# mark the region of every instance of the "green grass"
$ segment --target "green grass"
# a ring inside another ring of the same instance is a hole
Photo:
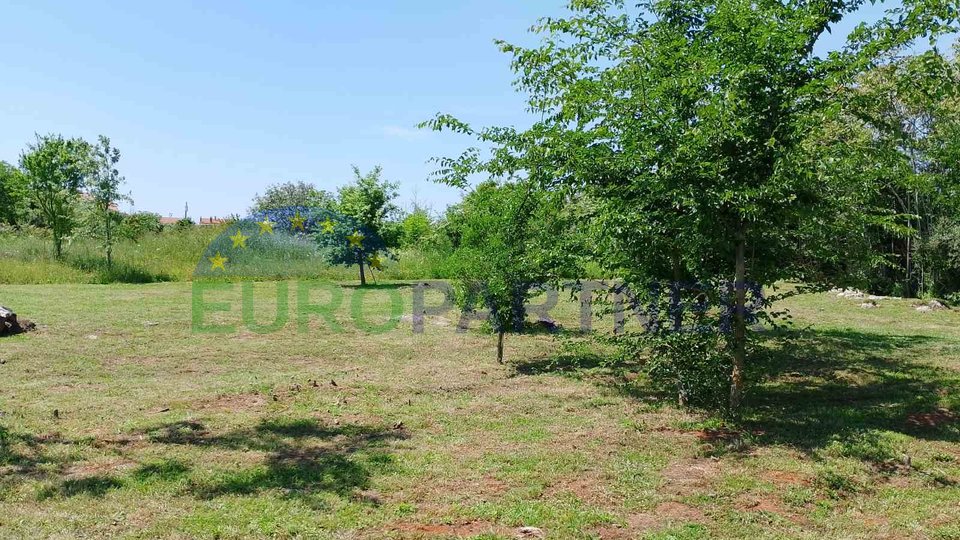
[[[80,238],[67,242],[63,259],[58,261],[53,256],[52,240],[32,235],[0,233],[0,284],[87,284],[175,282],[190,281],[197,275],[212,275],[207,258],[211,250],[230,243],[226,238],[234,230],[220,227],[196,227],[192,229],[145,235],[140,241],[119,240],[114,247],[114,266],[108,270],[103,249],[96,241]],[[300,249],[282,251],[275,250],[265,256],[263,250],[253,250],[245,254],[246,264],[238,269],[236,259],[230,266],[238,275],[260,279],[320,279],[344,281],[359,279],[357,267],[331,266],[318,259],[316,255]],[[368,277],[371,281],[426,279],[439,276],[442,261],[418,249],[410,248],[397,251],[398,260],[384,260],[384,271]],[[235,259],[239,256],[224,249],[224,253]]]
[[[956,538],[960,474],[960,431],[952,412],[960,409],[960,312],[917,313],[909,301],[881,301],[878,310],[861,310],[856,302],[823,295],[798,297],[788,301],[799,327],[788,347],[770,344],[764,357],[770,376],[752,389],[742,423],[734,424],[675,407],[650,391],[636,365],[607,363],[592,350],[562,354],[549,334],[508,336],[506,365],[495,364],[493,337],[476,331],[457,333],[452,316],[428,319],[424,334],[414,335],[405,319],[386,332],[364,333],[349,308],[356,288],[344,287],[344,300],[332,318],[341,332],[317,315],[302,329],[293,314],[277,333],[259,334],[243,328],[240,284],[209,293],[205,300],[229,302],[230,311],[208,315],[208,322],[239,326],[227,335],[191,331],[191,283],[140,285],[3,285],[1,301],[42,326],[39,332],[0,340],[0,537],[249,538],[514,538],[520,526],[540,527],[551,538],[716,538]],[[367,291],[363,318],[375,326],[390,322],[390,295],[400,295],[409,314],[411,291],[401,284]],[[255,286],[257,323],[273,320],[275,283]],[[556,309],[559,321],[575,326],[579,306],[566,302]],[[291,310],[296,307],[296,284],[289,284]]]

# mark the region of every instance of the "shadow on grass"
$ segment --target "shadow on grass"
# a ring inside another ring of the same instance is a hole
[[[97,282],[102,284],[119,283],[141,284],[145,283],[168,282],[175,279],[165,273],[155,273],[127,264],[122,261],[114,260],[111,268],[108,268],[105,258],[82,256],[76,256],[65,259],[65,263],[78,270],[95,273],[97,277]]]
[[[191,483],[190,491],[199,498],[210,498],[230,494],[250,494],[278,488],[287,496],[310,495],[323,492],[346,496],[368,487],[372,474],[388,472],[394,466],[394,458],[387,451],[387,441],[407,437],[403,430],[359,425],[324,426],[311,419],[298,420],[265,420],[253,428],[212,435],[199,422],[180,422],[162,425],[144,432],[151,442],[163,444],[204,446],[222,449],[261,452],[267,455],[262,464],[239,470],[224,471],[209,478]]]
[[[404,430],[355,424],[325,426],[312,419],[286,419],[282,420],[264,420],[255,426],[221,433],[211,433],[201,422],[187,421],[160,424],[140,434],[156,446],[186,445],[221,450],[252,452],[257,459],[247,468],[228,468],[193,475],[189,463],[173,458],[144,463],[125,475],[96,474],[79,478],[62,478],[78,460],[60,460],[50,457],[59,454],[46,446],[51,444],[88,445],[120,451],[129,440],[82,441],[15,435],[0,428],[0,465],[7,469],[0,480],[0,489],[35,480],[54,481],[37,491],[37,499],[64,498],[82,495],[101,497],[111,490],[139,485],[178,483],[177,489],[201,499],[210,499],[225,495],[249,495],[276,489],[283,497],[309,497],[324,493],[351,496],[368,487],[372,476],[393,470],[396,462],[388,450],[388,441],[407,437]]]
[[[877,434],[884,431],[907,434],[920,439],[960,442],[960,423],[954,412],[960,410],[960,372],[932,366],[922,358],[937,354],[934,338],[923,336],[898,336],[849,331],[805,331],[785,333],[786,340],[777,340],[774,335],[764,335],[763,353],[752,359],[760,381],[751,388],[738,428],[753,434],[750,441],[756,445],[786,445],[804,452],[813,452],[837,443],[852,457],[878,462],[899,457]],[[587,351],[579,351],[535,360],[515,365],[516,373],[526,375],[553,373],[592,380],[638,401],[675,404],[675,397],[658,391],[642,375],[642,361],[624,362]]]
[[[356,283],[340,284],[338,285],[345,289],[374,290],[400,290],[412,288],[414,284],[406,283],[387,283],[377,284],[368,282],[368,284],[362,286]]]
[[[110,476],[100,475],[96,475],[82,478],[65,480],[57,485],[45,487],[40,490],[37,496],[38,500],[43,500],[51,498],[66,498],[81,495],[85,495],[97,497],[101,497],[111,490],[122,487],[123,483],[118,479]]]
[[[895,336],[845,330],[804,332],[782,345],[771,345],[759,359],[766,375],[765,381],[753,388],[742,420],[743,426],[759,434],[757,442],[761,444],[784,444],[808,452],[822,448],[837,441],[865,447],[879,446],[870,442],[877,432],[885,431],[903,433],[921,439],[960,442],[960,426],[950,412],[939,414],[940,421],[928,423],[917,421],[939,410],[957,410],[960,406],[960,372],[936,367],[922,360],[922,355],[935,356],[934,338],[923,336]]]

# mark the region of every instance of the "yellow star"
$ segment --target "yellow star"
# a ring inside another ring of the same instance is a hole
[[[223,257],[218,251],[214,257],[210,257],[209,259],[212,264],[211,271],[218,268],[223,271],[225,271],[225,265],[230,259]]]
[[[378,255],[374,253],[369,259],[369,264],[370,268],[382,271],[383,269],[382,261]]]
[[[243,234],[241,230],[237,229],[235,236],[228,237],[233,241],[233,248],[246,248],[246,240],[250,238],[250,237]]]
[[[305,231],[304,223],[305,225],[305,220],[300,214],[298,210],[295,215],[291,220],[291,224],[292,230],[298,230]]]
[[[352,235],[347,236],[347,238],[350,243],[351,248],[362,248],[362,242],[365,237],[359,231],[355,231]]]
[[[329,217],[321,224],[323,229],[323,233],[333,233],[334,231],[335,223]]]
[[[265,234],[273,234],[273,229],[274,223],[270,221],[269,217],[266,217],[263,222],[258,222],[260,229],[259,233],[261,236]]]

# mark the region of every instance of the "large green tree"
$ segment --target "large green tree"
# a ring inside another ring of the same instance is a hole
[[[703,283],[728,283],[732,311],[722,345],[730,358],[729,408],[736,412],[743,400],[748,341],[747,285],[766,286],[783,279],[831,278],[809,275],[810,261],[864,242],[866,223],[883,219],[863,203],[875,186],[863,186],[863,175],[844,175],[829,164],[829,152],[842,151],[809,142],[809,134],[843,112],[837,93],[917,39],[950,31],[957,15],[955,3],[947,0],[905,0],[875,24],[858,26],[843,49],[821,56],[814,52],[824,33],[862,7],[863,0],[807,0],[758,2],[750,0],[657,0],[630,6],[619,0],[574,0],[569,17],[544,19],[535,28],[542,41],[531,48],[501,43],[502,49],[512,55],[517,87],[529,95],[529,108],[541,117],[530,129],[490,128],[476,131],[457,119],[441,115],[428,125],[473,134],[494,149],[488,157],[473,149],[456,159],[440,160],[440,175],[457,182],[474,173],[500,174],[521,171],[544,186],[586,196],[597,203],[592,216],[600,261],[609,272],[640,288],[652,281],[681,280]]]
[[[90,143],[78,138],[66,139],[59,135],[37,135],[36,140],[21,154],[20,161],[21,168],[27,176],[27,185],[32,202],[45,226],[50,228],[53,238],[55,255],[58,259],[62,257],[64,240],[69,236],[75,225],[76,209],[80,191],[84,186],[94,167]]]
[[[258,193],[254,198],[250,213],[254,213],[291,208],[317,208],[330,209],[334,204],[334,198],[329,192],[318,189],[315,185],[302,181],[293,181],[274,184],[269,186],[262,195]]]

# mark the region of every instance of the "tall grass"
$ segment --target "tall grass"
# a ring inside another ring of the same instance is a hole
[[[35,234],[0,233],[0,284],[113,283],[142,283],[193,280],[199,267],[205,265],[208,250],[222,241],[225,229],[221,227],[197,227],[190,229],[150,234],[137,241],[123,240],[114,245],[114,265],[108,270],[102,247],[95,240],[73,239],[66,245],[63,260],[54,259],[51,239]],[[253,275],[257,279],[320,279],[338,281],[354,281],[359,279],[358,267],[330,266],[314,255],[294,252],[288,259],[278,261]],[[372,280],[411,280],[443,277],[444,256],[413,248],[398,250],[398,260],[385,260],[384,270],[375,274]]]

